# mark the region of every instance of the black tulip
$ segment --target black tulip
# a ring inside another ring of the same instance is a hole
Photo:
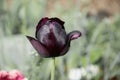
[[[70,47],[70,44],[71,40],[77,39],[77,38],[81,36],[81,32],[77,31],[73,31],[67,34],[66,33],[64,26],[64,22],[57,18],[52,18],[44,17],[46,18],[42,18],[39,22],[36,28],[36,31],[35,35],[36,39],[32,37],[28,36],[27,37],[31,43],[32,45],[41,56],[44,57],[48,58],[52,57],[56,57],[61,56],[67,53]]]

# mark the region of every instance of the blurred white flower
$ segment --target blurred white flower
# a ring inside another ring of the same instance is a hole
[[[84,77],[89,80],[90,79],[93,77],[95,77],[99,72],[99,67],[95,65],[90,65],[88,66],[79,68],[71,69],[69,73],[69,77],[68,75],[69,79],[70,80],[82,80],[83,76]]]

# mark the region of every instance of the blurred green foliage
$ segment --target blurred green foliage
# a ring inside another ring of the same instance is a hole
[[[0,5],[0,58],[0,69],[12,69],[16,68],[19,69],[24,72],[25,76],[27,76],[29,80],[49,80],[50,78],[51,64],[51,59],[46,59],[39,56],[32,47],[28,41],[25,37],[25,35],[30,35],[34,36],[36,26],[38,22],[41,18],[46,16],[51,17],[58,17],[65,21],[65,28],[67,32],[69,32],[73,30],[80,30],[82,33],[82,37],[81,37],[77,40],[72,42],[70,51],[65,56],[57,58],[56,61],[56,70],[55,74],[56,80],[67,80],[70,69],[84,67],[89,65],[92,64],[98,65],[100,69],[99,75],[93,78],[95,80],[103,79],[104,80],[108,80],[113,77],[117,77],[117,80],[119,80],[120,78],[120,59],[119,61],[120,55],[120,17],[119,15],[113,16],[112,20],[109,18],[105,18],[100,20],[95,17],[88,18],[86,17],[87,13],[86,11],[80,12],[79,9],[79,5],[83,4],[79,2],[81,2],[81,0],[76,0],[75,2],[71,0],[69,2],[69,7],[67,8],[61,4],[59,0],[50,0],[54,2],[51,2],[52,6],[50,5],[49,0],[19,0],[21,1],[15,0],[1,0]],[[12,51],[5,52],[8,48]],[[9,44],[10,47],[6,48]],[[13,49],[14,51],[11,50]],[[17,55],[19,54],[20,56]]]

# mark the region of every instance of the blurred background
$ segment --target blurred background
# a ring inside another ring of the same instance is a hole
[[[35,30],[36,26],[40,19],[46,16],[51,17],[57,17],[64,21],[65,21],[65,28],[67,32],[68,33],[73,30],[78,30],[82,32],[82,36],[79,39],[72,41],[71,45],[71,49],[69,51],[65,56],[57,58],[56,61],[56,65],[55,80],[120,80],[120,0],[0,0],[0,70],[8,70],[17,69],[21,71],[29,80],[50,80],[50,76],[51,66],[52,64],[50,59],[43,58],[38,55],[30,43],[26,38],[26,35],[33,36],[35,35]]]

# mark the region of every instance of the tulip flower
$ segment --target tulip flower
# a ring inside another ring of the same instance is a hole
[[[13,70],[8,72],[6,71],[0,71],[0,80],[29,80],[26,78],[24,78],[23,74],[21,72],[17,70]]]
[[[46,18],[42,18],[39,22],[36,28],[35,37],[37,38],[35,38],[28,36],[27,37],[29,41],[30,41],[32,45],[41,56],[46,58],[57,57],[65,55],[68,51],[70,47],[70,42],[75,39],[76,39],[81,36],[81,32],[76,30],[71,32],[67,34],[64,27],[64,22],[58,18],[52,18],[44,17]]]
[[[39,22],[36,28],[35,37],[36,38],[30,37],[32,36],[27,36],[28,40],[30,41],[32,45],[41,56],[47,58],[53,58],[53,65],[51,73],[51,80],[54,80],[55,66],[55,57],[57,57],[65,55],[68,51],[70,47],[70,42],[75,39],[76,39],[81,36],[81,32],[76,30],[71,32],[67,34],[64,27],[64,22],[58,18],[52,18],[44,17],[46,18],[42,18]]]

